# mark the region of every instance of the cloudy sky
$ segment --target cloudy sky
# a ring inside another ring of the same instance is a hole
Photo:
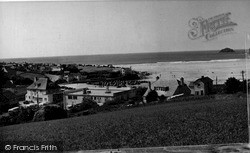
[[[105,54],[148,52],[189,51],[187,50],[218,50],[226,47],[230,47],[235,49],[244,48],[244,40],[246,33],[250,33],[250,1],[227,1],[223,0],[219,1],[212,0],[212,1],[204,0],[200,1],[194,0],[190,1],[174,0],[158,1],[148,0],[144,1],[122,0],[117,1],[113,0],[100,0],[98,1],[92,1],[30,2],[0,2],[0,58],[34,57],[55,56],[80,55]],[[188,31],[191,29],[188,24],[189,20],[200,16],[205,19],[227,12],[231,12],[230,19],[238,25],[234,27],[234,31],[225,35],[220,35],[215,39],[208,41],[203,38],[192,40],[188,38]]]

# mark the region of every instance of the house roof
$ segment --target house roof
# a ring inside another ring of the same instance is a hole
[[[193,83],[197,83],[199,81],[203,82],[205,84],[210,82],[213,81],[212,79],[208,77],[203,77],[202,75],[202,77],[198,79]]]
[[[57,92],[58,88],[59,89],[61,88],[56,84],[52,82],[52,81],[47,78],[39,78],[39,79],[29,86],[27,87],[28,91],[29,89],[32,90],[47,90]]]
[[[60,79],[62,77],[59,75],[55,75],[49,74],[45,74],[45,76],[46,76],[53,82],[54,82]]]
[[[156,80],[158,81],[153,81],[152,84],[153,87],[165,87],[169,86],[169,82],[166,80],[159,78],[161,79]]]
[[[182,85],[179,85],[175,91],[173,95],[180,95],[178,94],[190,95],[191,91],[186,84]]]
[[[172,96],[177,88],[178,86],[178,82],[175,80],[165,80],[161,78],[160,79],[152,83],[152,84],[151,86],[153,90],[155,86],[156,87],[167,87],[170,89],[163,95],[168,96]]]
[[[38,80],[33,83],[29,86],[26,88],[29,89],[44,90],[48,89],[47,88],[48,79],[46,78],[39,78]]]

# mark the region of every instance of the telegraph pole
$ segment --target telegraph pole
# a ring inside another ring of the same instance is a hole
[[[241,71],[242,77],[242,81],[244,81],[244,75],[245,71],[243,70]],[[247,56],[247,55],[246,54],[246,56]]]
[[[248,122],[248,147],[250,147],[250,98],[248,86],[249,79],[248,76],[249,78],[248,73],[249,75],[248,67],[249,61],[250,63],[249,56],[250,48],[247,47],[247,40],[250,40],[250,35],[248,34],[246,34],[245,43],[245,60],[246,64],[245,62],[246,68],[246,86],[247,102],[247,106]]]

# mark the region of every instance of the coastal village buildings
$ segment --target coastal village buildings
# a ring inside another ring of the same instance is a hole
[[[213,89],[213,80],[211,78],[202,76],[202,77],[193,82],[190,82],[189,87],[191,90],[191,94],[194,95],[208,95],[212,93]]]
[[[119,88],[115,87],[111,87],[107,86],[106,88],[104,87],[92,87],[74,90],[66,91],[64,93],[64,103],[65,109],[68,109],[69,107],[83,102],[85,98],[88,99],[89,99],[95,102],[100,106],[102,106],[105,102],[115,100],[127,100],[130,98],[131,98],[135,97],[136,93],[135,89],[127,87],[123,87]]]
[[[206,77],[202,76],[202,77],[193,82],[189,82],[191,83],[188,85],[184,82],[184,78],[179,79],[181,80],[173,81],[169,81],[161,79],[157,79],[157,80],[151,83],[150,81],[149,84],[149,85],[147,90],[143,96],[143,102],[146,103],[146,98],[151,91],[156,91],[159,97],[162,96],[168,97],[166,98],[169,99],[181,96],[186,96],[193,95],[197,96],[202,95],[208,95],[212,93],[213,89],[213,80],[208,77]]]
[[[59,102],[63,100],[63,96],[62,91],[61,93],[58,86],[57,86],[53,83],[47,78],[39,78],[37,81],[35,77],[34,82],[34,83],[27,87],[27,93],[25,96],[25,101],[32,102],[30,103],[38,104],[55,103]]]

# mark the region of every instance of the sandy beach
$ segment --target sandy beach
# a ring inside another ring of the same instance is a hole
[[[222,84],[230,77],[234,77],[238,79],[242,79],[242,77],[241,70],[246,71],[246,63],[245,59],[226,59],[225,60],[221,60],[199,61],[190,61],[186,62],[182,61],[172,62],[163,62],[139,64],[121,65],[115,65],[117,66],[126,67],[130,67],[130,65],[133,70],[140,71],[146,71],[150,73],[152,73],[147,80],[155,80],[155,77],[161,75],[162,80],[171,80],[175,81],[176,79],[180,79],[180,77],[184,77],[187,82],[196,80],[202,76],[209,76],[210,78],[214,80],[214,84],[216,84],[216,76],[217,78],[217,82],[218,84]],[[250,71],[250,67],[248,62],[248,72]]]

